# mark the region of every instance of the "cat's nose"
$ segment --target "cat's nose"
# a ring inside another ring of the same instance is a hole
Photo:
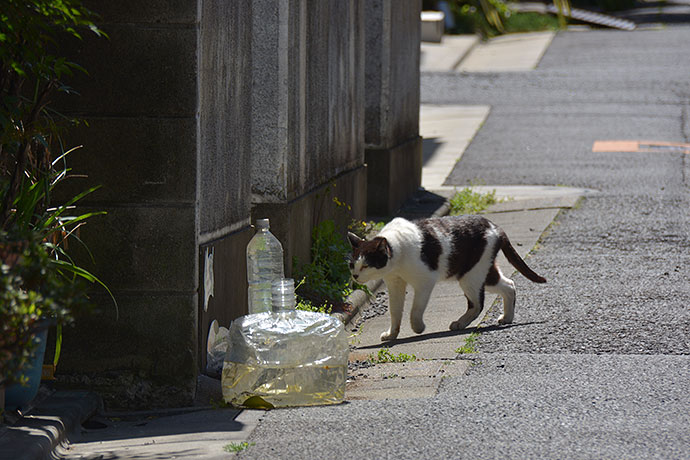
[[[352,275],[355,280],[358,279],[359,275],[358,274],[354,274]]]

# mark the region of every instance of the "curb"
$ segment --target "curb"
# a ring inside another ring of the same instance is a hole
[[[56,448],[66,440],[68,434],[79,428],[81,424],[102,409],[103,404],[100,396],[90,391],[56,391],[11,426],[0,426],[0,460],[24,460],[47,459],[55,458],[54,452]]]

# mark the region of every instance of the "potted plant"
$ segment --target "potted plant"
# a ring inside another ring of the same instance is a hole
[[[48,328],[58,324],[62,325],[72,321],[74,312],[87,305],[83,284],[60,273],[39,233],[24,235],[18,241],[4,232],[0,234],[4,242],[0,256],[2,260],[0,267],[0,370],[0,383],[5,389],[6,406],[10,409],[22,407],[31,401],[37,393],[40,382],[43,355],[45,351]]]
[[[0,22],[0,387],[16,384],[26,384],[28,361],[37,356],[36,348],[46,343],[39,338],[52,323],[61,326],[72,321],[74,312],[86,305],[84,281],[103,283],[72,260],[66,250],[68,241],[80,242],[77,229],[98,212],[73,215],[76,203],[95,189],[88,190],[58,205],[54,203],[53,190],[70,175],[66,157],[71,152],[64,149],[60,134],[74,121],[54,111],[50,105],[50,97],[57,92],[73,93],[63,80],[75,71],[83,71],[82,67],[57,54],[58,44],[63,35],[80,38],[80,31],[89,30],[101,36],[102,32],[93,23],[94,15],[83,7],[80,0],[4,0]]]

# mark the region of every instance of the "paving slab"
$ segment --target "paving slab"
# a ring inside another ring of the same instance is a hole
[[[348,385],[347,399],[399,399],[425,397],[438,386],[434,371],[439,363],[450,361],[455,364],[460,357],[457,350],[463,346],[470,335],[481,324],[483,328],[503,328],[518,327],[513,325],[482,324],[499,296],[487,294],[484,309],[477,319],[462,331],[449,331],[449,324],[467,310],[467,302],[456,280],[440,281],[432,293],[424,318],[426,329],[422,334],[414,334],[409,323],[409,314],[413,298],[413,289],[408,287],[400,333],[396,340],[382,343],[379,335],[388,329],[390,324],[390,314],[374,317],[359,325],[351,338],[351,344],[354,348],[352,360],[374,360],[380,350],[386,349],[395,356],[402,354],[413,356],[425,363],[422,367],[400,366],[393,371],[384,367],[391,364],[379,364],[362,372],[360,378]],[[523,186],[481,186],[484,192],[495,190],[498,197],[506,201],[490,206],[485,215],[507,232],[516,251],[525,259],[536,245],[544,232],[550,226],[561,210],[575,206],[579,199],[591,191],[583,189],[565,187]],[[500,252],[496,262],[505,274],[512,277],[520,276]],[[394,373],[400,382],[375,377]],[[429,381],[419,377],[419,370],[428,372]],[[520,315],[521,305],[519,299],[516,308],[516,318]],[[441,193],[451,193],[446,187]]]
[[[445,71],[452,71],[459,65],[462,60],[479,41],[477,35],[445,35],[442,39],[441,43],[432,43],[422,42],[420,48],[420,70],[424,72]]]
[[[555,36],[555,32],[543,32],[511,34],[494,38],[485,43],[479,43],[470,51],[457,68],[461,72],[514,72],[529,71],[535,69]]]
[[[427,398],[435,395],[443,378],[447,377],[464,375],[470,365],[470,361],[463,360],[451,361],[442,361],[423,360],[403,363],[386,363],[362,370],[356,373],[348,383],[346,392],[348,400],[409,399]]]
[[[85,459],[120,458],[155,459],[169,458],[194,459],[198,458],[211,459],[227,459],[229,455],[223,448],[231,443],[244,441],[260,421],[264,413],[260,411],[245,411],[241,413],[233,409],[209,409],[168,416],[157,417],[152,416],[136,420],[124,420],[112,417],[99,417],[91,420],[105,425],[101,429],[83,429],[70,437],[70,444],[61,448],[58,453],[64,458]]]
[[[420,109],[420,134],[423,138],[423,153],[422,186],[428,190],[435,190],[443,185],[449,173],[455,166],[490,112],[490,106],[446,105],[429,105],[423,104]]]

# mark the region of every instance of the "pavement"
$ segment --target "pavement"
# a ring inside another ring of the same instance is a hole
[[[388,322],[384,290],[368,303],[359,295],[358,307],[348,321],[353,349],[345,405],[269,411],[237,411],[206,406],[148,413],[104,414],[91,394],[54,393],[15,425],[0,429],[0,459],[67,458],[265,458],[550,458],[689,458],[690,324],[688,311],[690,253],[688,227],[690,160],[681,153],[651,154],[591,153],[594,139],[641,138],[687,143],[689,137],[690,89],[687,82],[690,59],[682,45],[690,38],[687,26],[668,30],[637,32],[569,32],[528,40],[524,37],[504,37],[491,52],[476,52],[496,59],[467,61],[477,49],[493,45],[447,40],[422,55],[422,105],[420,127],[424,142],[423,190],[403,207],[399,214],[414,217],[447,213],[447,199],[460,186],[495,192],[503,200],[487,210],[487,217],[505,229],[517,250],[549,282],[538,286],[514,275],[518,295],[515,324],[497,327],[500,302],[488,295],[480,318],[463,331],[448,331],[448,324],[465,310],[465,300],[455,282],[438,284],[425,314],[426,332],[416,335],[405,320],[398,340],[382,345],[377,338]],[[362,363],[384,347],[394,355],[414,355],[417,360],[399,363]],[[515,273],[500,254],[499,263],[506,274]],[[518,62],[521,48],[525,59],[506,71],[506,62]],[[233,454],[223,449],[230,444],[243,451]],[[451,62],[453,67],[440,70],[441,62]],[[529,46],[506,46],[512,40]],[[511,55],[502,59],[500,48]]]
[[[481,182],[491,189],[503,186],[526,199],[500,203],[507,207],[524,200],[522,210],[490,213],[516,241],[522,239],[521,251],[532,249],[527,263],[548,279],[548,284],[533,284],[517,274],[517,310],[514,324],[497,328],[498,304],[490,308],[473,337],[475,353],[455,354],[473,333],[452,335],[445,328],[462,309],[456,286],[438,286],[425,317],[429,328],[420,340],[407,329],[388,349],[394,355],[413,353],[428,360],[357,368],[351,375],[347,404],[320,408],[269,411],[248,439],[253,444],[238,458],[257,459],[300,458],[313,455],[322,458],[430,459],[434,458],[513,459],[537,458],[688,459],[690,450],[690,283],[690,157],[681,151],[633,152],[593,152],[593,144],[600,140],[651,140],[684,143],[690,142],[690,64],[690,26],[668,26],[630,32],[599,30],[558,32],[532,70],[465,72],[456,69],[423,72],[421,79],[423,113],[427,106],[490,106],[488,114],[476,109],[480,129],[463,142],[464,150],[434,140],[462,158],[439,185],[447,190]],[[381,345],[374,340],[388,319],[371,305],[359,313],[364,320],[353,339],[359,355],[376,354]],[[589,191],[574,206],[561,202],[546,207],[543,195],[527,199],[533,186],[549,186],[540,190],[557,193],[559,188]],[[419,195],[417,205],[427,210],[442,205],[437,193]]]

